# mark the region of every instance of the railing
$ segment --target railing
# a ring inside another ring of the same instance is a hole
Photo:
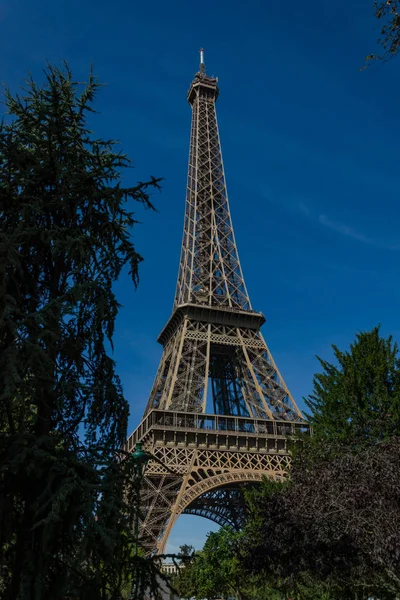
[[[175,308],[183,308],[187,306],[197,306],[203,308],[217,309],[221,309],[226,312],[236,313],[240,314],[244,313],[248,313],[252,315],[263,316],[262,312],[251,309],[238,306],[231,306],[223,304],[211,304],[213,305],[205,304],[198,304],[191,302],[187,302],[189,303],[184,303],[176,306]],[[229,297],[225,295],[225,299]],[[221,298],[223,297],[221,294]]]
[[[302,422],[255,419],[243,417],[196,413],[169,411],[153,409],[145,418],[127,441],[127,450],[131,450],[137,441],[143,438],[150,429],[164,429],[178,431],[198,431],[210,433],[231,433],[257,435],[277,437],[285,437],[289,435],[310,434],[310,426]]]

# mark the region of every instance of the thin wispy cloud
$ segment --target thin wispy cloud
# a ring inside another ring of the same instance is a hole
[[[309,217],[310,215],[310,210],[303,202],[299,202],[298,205],[298,211],[306,217]]]
[[[374,246],[382,249],[393,250],[400,250],[400,244],[388,244],[379,240],[371,238],[351,227],[345,224],[337,222],[331,220],[325,215],[320,214],[318,218],[319,223],[328,228],[340,234],[353,239],[362,243]]]
[[[321,224],[336,232],[356,240],[367,244],[376,245],[375,241],[361,233],[350,227],[342,223],[338,223],[330,220],[326,215],[319,215],[318,219]]]

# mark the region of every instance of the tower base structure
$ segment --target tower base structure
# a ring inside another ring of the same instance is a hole
[[[260,481],[264,476],[276,480],[284,480],[287,476],[291,460],[288,450],[288,439],[301,433],[306,433],[310,430],[305,423],[288,421],[252,419],[243,417],[159,410],[151,410],[127,441],[127,450],[132,451],[138,441],[142,442],[144,449],[152,454],[157,460],[150,460],[146,467],[141,494],[142,519],[140,523],[140,541],[148,554],[164,553],[169,534],[178,517],[182,514],[194,514],[208,518],[222,525],[230,525],[237,528],[242,525],[244,517],[240,489],[243,485]]]

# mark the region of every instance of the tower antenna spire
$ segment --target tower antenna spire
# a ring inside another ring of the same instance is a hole
[[[204,53],[204,49],[202,47],[200,50],[200,73],[205,73]]]

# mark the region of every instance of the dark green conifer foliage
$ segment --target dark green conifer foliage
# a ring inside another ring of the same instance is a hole
[[[133,212],[135,202],[152,209],[148,193],[159,185],[155,178],[128,188],[121,184],[121,175],[131,162],[111,141],[94,138],[86,122],[100,85],[91,72],[86,86],[76,84],[66,64],[62,70],[48,65],[42,87],[29,78],[23,96],[6,93],[6,106],[10,116],[0,124],[0,561],[0,595],[4,599],[120,598],[120,584],[136,559],[132,554],[133,490],[128,487],[134,471],[128,457],[117,461],[117,453],[126,438],[128,408],[112,357],[112,338],[119,305],[111,287],[126,264],[136,286],[141,258],[133,244],[130,231],[136,223]],[[141,585],[147,586],[154,574],[147,570]]]
[[[335,439],[353,440],[358,443],[377,440],[400,434],[400,358],[397,344],[393,342],[392,337],[384,338],[380,336],[379,326],[370,331],[357,334],[355,342],[350,346],[350,350],[343,352],[333,345],[337,366],[326,361],[319,359],[323,369],[322,373],[315,375],[313,392],[306,401],[308,407],[312,411],[308,421],[312,424],[317,444],[320,436]]]

